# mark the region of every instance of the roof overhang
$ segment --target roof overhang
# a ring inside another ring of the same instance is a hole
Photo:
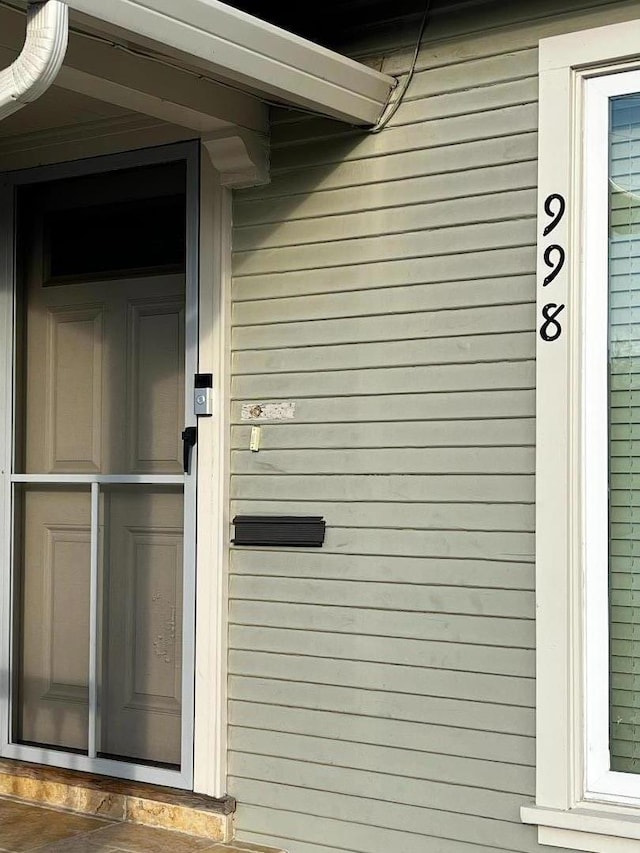
[[[75,21],[114,35],[201,70],[217,79],[264,98],[286,103],[359,125],[374,125],[383,111],[395,82],[393,78],[215,0],[89,0],[66,0]]]

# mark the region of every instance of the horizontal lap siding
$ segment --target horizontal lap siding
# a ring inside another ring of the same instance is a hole
[[[408,95],[387,129],[375,136],[336,123],[282,111],[274,116],[271,184],[235,195],[231,513],[323,514],[328,524],[322,551],[233,549],[230,581],[229,790],[238,800],[238,834],[246,840],[280,845],[293,853],[425,853],[540,852],[534,830],[519,821],[519,807],[534,797],[534,443],[537,40],[541,36],[633,17],[633,3],[566,2],[563,15],[555,3],[491,5],[483,34],[478,10],[432,19]],[[394,74],[406,70],[411,52],[406,25],[384,38],[374,24],[355,49],[358,55],[385,56],[384,67]],[[243,402],[295,399],[295,420],[262,424],[261,451],[249,452],[250,425],[240,419]]]

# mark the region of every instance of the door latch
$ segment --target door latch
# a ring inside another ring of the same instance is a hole
[[[182,432],[183,450],[183,465],[184,471],[187,475],[190,470],[191,452],[197,441],[197,427],[193,426],[189,426]]]

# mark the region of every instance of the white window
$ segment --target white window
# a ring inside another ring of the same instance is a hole
[[[540,45],[540,146],[538,241],[536,561],[537,633],[537,806],[522,808],[523,821],[537,824],[540,843],[600,853],[638,851],[640,840],[640,21],[543,40]]]

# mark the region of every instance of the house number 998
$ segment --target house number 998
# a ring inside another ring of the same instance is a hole
[[[559,318],[561,312],[565,309],[565,305],[550,302],[542,307],[542,323],[539,330],[541,338],[546,342],[552,342],[558,339],[562,333],[562,327]],[[566,258],[566,252],[564,247],[558,243],[552,243],[545,248],[543,258],[546,265],[550,270],[549,274],[543,279],[542,286],[546,287],[552,284],[563,269]],[[543,230],[543,237],[547,237],[557,226],[564,216],[566,209],[566,203],[564,197],[558,193],[552,193],[546,199],[544,205],[545,212],[551,220]]]

